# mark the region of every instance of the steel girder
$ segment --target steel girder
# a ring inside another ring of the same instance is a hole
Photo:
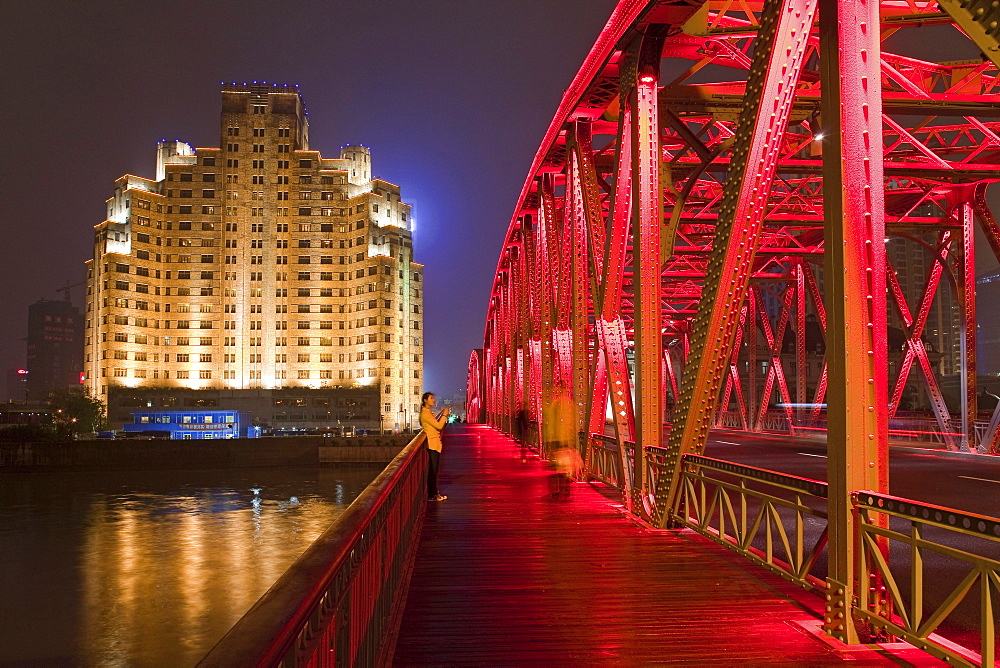
[[[657,101],[660,55],[662,51],[663,31],[659,26],[651,26],[639,41],[635,63],[622,78],[622,96],[631,110],[632,167],[631,218],[633,258],[633,273],[643,279],[633,282],[633,323],[636,430],[635,440],[637,453],[643,453],[645,446],[659,446],[663,430],[661,302],[661,219],[662,201],[660,140]],[[647,515],[652,509],[639,501],[647,498],[642,489],[647,479],[645,456],[635,456],[633,462],[631,507]]]
[[[878,141],[882,136],[880,71],[879,3],[873,0],[844,3],[833,0],[822,0],[820,22],[824,121],[831,130],[824,158],[824,186],[837,196],[824,197],[827,226],[827,337],[830,374],[827,440],[829,497],[828,506],[829,547],[828,600],[823,626],[830,635],[849,643],[858,643],[859,636],[850,612],[853,594],[859,586],[870,586],[854,558],[854,524],[858,519],[851,511],[850,492],[863,489],[888,493],[887,355],[883,155]]]
[[[501,254],[489,306],[481,368],[484,405],[490,424],[510,428],[508,412],[525,406],[536,424],[555,384],[573,391],[580,431],[616,434],[625,474],[625,502],[663,524],[673,486],[670,476],[660,476],[655,490],[644,490],[643,456],[629,461],[626,441],[659,446],[662,427],[669,429],[667,461],[701,450],[712,424],[746,429],[817,428],[827,423],[842,453],[832,458],[842,489],[884,485],[880,454],[888,419],[898,411],[915,363],[941,432],[956,434],[956,444],[973,446],[975,318],[972,225],[977,221],[1000,258],[1000,230],[986,204],[984,187],[1000,177],[1000,70],[988,60],[936,62],[882,49],[880,41],[922,25],[957,25],[930,0],[842,0],[824,5],[841,22],[821,32],[811,0],[748,2],[659,0],[621,2],[563,97],[525,180]],[[943,399],[939,362],[925,337],[945,297],[957,308],[964,409],[954,416]],[[887,323],[902,332],[886,355],[893,373],[869,366],[887,344]],[[851,456],[877,463],[871,476],[845,477],[842,470]],[[887,239],[921,260],[913,268],[886,256]],[[980,447],[1000,450],[1000,413]],[[848,412],[868,416],[863,424],[843,417],[848,398],[860,402]],[[832,45],[838,39],[861,41],[852,54]],[[851,162],[835,171],[843,150]],[[851,23],[848,35],[833,28]],[[837,235],[843,221],[848,241]],[[637,502],[653,497],[655,508]]]

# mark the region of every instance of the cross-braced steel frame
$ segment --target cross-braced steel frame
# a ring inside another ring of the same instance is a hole
[[[998,450],[997,416],[983,440],[976,442],[975,231],[977,223],[1000,258],[1000,230],[986,204],[985,187],[1000,177],[1000,70],[997,65],[997,10],[988,3],[915,0],[622,0],[570,85],[531,165],[500,255],[489,305],[483,346],[469,361],[469,415],[510,432],[520,411],[526,411],[533,436],[542,434],[543,408],[556,392],[569,391],[575,400],[578,433],[613,434],[623,461],[625,502],[632,511],[660,525],[668,523],[683,454],[702,454],[710,428],[723,425],[750,431],[827,429],[830,494],[830,633],[849,640],[857,638],[844,609],[856,568],[851,545],[850,491],[887,492],[888,424],[916,388],[951,448]],[[935,309],[959,348],[960,406],[949,409],[941,384],[942,352],[931,349],[925,332]],[[933,62],[887,46],[908,44],[924,25],[984,55],[971,60]],[[666,447],[665,469],[650,477],[644,448]],[[921,262],[897,266],[886,250],[902,246]]]

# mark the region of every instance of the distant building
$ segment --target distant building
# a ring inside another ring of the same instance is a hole
[[[44,299],[29,305],[28,320],[26,380],[27,399],[34,401],[44,401],[52,390],[80,385],[83,368],[84,322],[79,310],[69,301]]]
[[[46,403],[42,402],[22,402],[16,403],[0,403],[0,425],[25,424],[52,424],[52,411]]]
[[[980,306],[977,310],[977,373],[981,375],[1000,375],[1000,309],[990,306],[1000,304],[1000,271],[979,277],[976,282],[976,296],[977,302]]]
[[[412,210],[402,200],[399,186],[373,177],[370,150],[358,145],[344,146],[334,158],[309,148],[309,126],[302,99],[295,86],[224,85],[218,148],[194,148],[178,140],[158,143],[155,179],[122,175],[107,203],[107,219],[95,226],[94,249],[88,268],[85,350],[86,384],[111,407],[112,425],[120,421],[122,404],[137,389],[160,407],[183,391],[226,400],[227,408],[250,410],[259,419],[308,427],[331,401],[375,402],[349,419],[366,429],[398,429],[416,423],[422,389],[423,353],[422,327],[423,267],[412,260]],[[274,401],[261,413],[261,397],[288,389],[309,410],[281,411]]]
[[[6,372],[6,384],[5,388],[6,396],[3,398],[7,401],[22,402],[26,401],[27,395],[27,378],[28,372],[26,368],[23,367],[15,369],[8,369]]]

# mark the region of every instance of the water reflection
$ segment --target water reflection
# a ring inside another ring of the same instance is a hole
[[[5,610],[0,622],[0,662],[66,662],[89,665],[192,665],[208,650],[377,474],[375,469],[285,471],[258,472],[173,472],[158,474],[63,474],[14,480],[0,478],[0,596]]]

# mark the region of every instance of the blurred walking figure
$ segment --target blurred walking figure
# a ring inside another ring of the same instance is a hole
[[[422,405],[420,415],[420,424],[426,435],[426,445],[429,461],[427,483],[428,501],[443,501],[448,497],[440,494],[437,487],[437,476],[442,446],[441,431],[447,423],[447,419],[451,409],[447,407],[435,417],[432,411],[437,399],[432,392],[425,392],[422,396]]]
[[[517,413],[515,417],[515,437],[520,446],[521,458],[522,463],[527,462],[528,435],[529,425],[528,412],[526,408],[522,407]]]
[[[568,390],[561,385],[557,385],[551,399],[543,409],[543,432],[546,448],[551,454],[556,471],[550,478],[549,491],[552,498],[570,498],[570,479],[578,476],[582,467],[582,461],[577,448],[577,439],[575,413],[575,408]]]

